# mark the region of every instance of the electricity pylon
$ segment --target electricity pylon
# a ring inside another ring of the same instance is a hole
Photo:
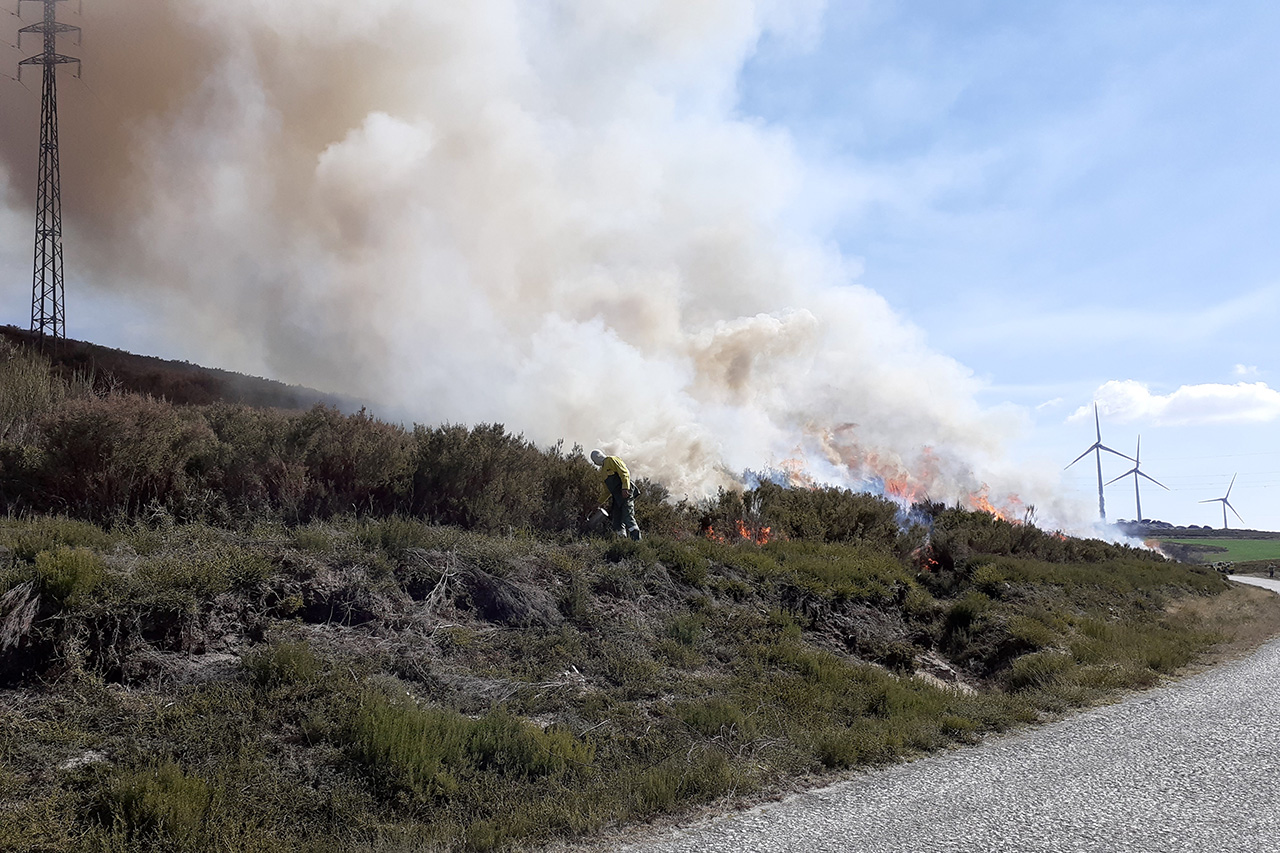
[[[56,67],[61,64],[76,63],[79,70],[79,59],[57,53],[57,36],[66,33],[79,33],[81,28],[56,21],[56,5],[63,0],[27,0],[44,3],[43,21],[19,29],[19,44],[24,33],[40,33],[43,37],[43,53],[22,60],[19,64],[19,76],[23,65],[43,65],[43,92],[41,114],[40,157],[39,161],[31,331],[56,340],[65,338],[65,309],[57,103],[56,88]]]

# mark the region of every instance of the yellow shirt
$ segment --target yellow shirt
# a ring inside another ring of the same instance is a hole
[[[601,466],[601,473],[606,480],[611,474],[617,474],[621,482],[621,488],[625,490],[630,489],[631,485],[630,477],[628,469],[625,463],[619,457],[613,456],[607,456]],[[605,487],[604,494],[609,495],[607,487]]]

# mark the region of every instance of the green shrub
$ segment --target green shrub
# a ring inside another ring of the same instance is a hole
[[[748,740],[755,736],[755,728],[738,705],[724,697],[713,697],[699,701],[678,703],[674,710],[682,722],[705,737],[732,736],[738,740]]]
[[[391,699],[377,692],[367,692],[347,737],[353,754],[375,778],[426,799],[453,796],[458,790],[460,779],[477,772],[491,772],[514,778],[538,778],[589,765],[594,757],[594,749],[562,729],[543,730],[498,708],[479,720],[472,720],[454,711],[430,706],[419,706],[405,699]]]
[[[194,493],[193,474],[198,474],[215,449],[215,437],[200,417],[163,402],[129,395],[71,401],[50,414],[43,427],[44,438],[43,503],[56,496],[87,517],[102,519],[124,512],[139,512],[153,500],[164,506],[177,506]]]
[[[706,620],[702,615],[693,613],[683,613],[677,615],[667,622],[665,630],[666,636],[686,647],[693,647],[697,643],[703,632]]]
[[[598,501],[599,482],[597,472],[576,446],[567,456],[559,444],[544,453],[522,437],[509,435],[500,423],[471,428],[452,425],[435,428],[416,427],[413,434],[413,513],[436,522],[470,529],[491,530],[530,527],[547,530],[576,530]]]
[[[944,622],[944,627],[948,634],[954,634],[971,629],[990,608],[991,604],[990,599],[980,593],[972,592],[961,599],[953,603],[947,611]]]
[[[633,804],[634,817],[644,817],[657,813],[670,811],[679,804],[707,802],[732,790],[737,786],[749,784],[749,780],[719,749],[693,749],[687,758],[671,759],[632,775],[623,785],[627,801]]]
[[[427,797],[446,796],[456,791],[458,783],[454,773],[463,765],[472,722],[455,712],[433,707],[420,707],[406,700],[390,700],[381,694],[370,692],[365,695],[347,736],[348,743],[356,759],[362,763],[374,778]]]
[[[467,746],[470,765],[481,770],[492,770],[504,775],[522,778],[534,778],[559,774],[573,768],[590,765],[594,757],[594,748],[574,738],[568,730],[554,727],[544,731],[531,723],[512,716],[500,707],[472,724]]]
[[[707,561],[686,547],[670,542],[664,542],[657,548],[657,558],[667,569],[672,578],[688,586],[701,587],[706,583],[708,574]]]
[[[357,541],[367,547],[380,549],[394,559],[401,559],[407,550],[414,548],[428,548],[433,545],[436,537],[430,529],[420,521],[396,515],[389,518],[370,518],[361,521],[357,528]]]
[[[657,663],[642,645],[613,641],[604,645],[601,664],[604,677],[611,683],[623,689],[625,696],[635,697],[652,693],[656,687],[655,681],[659,670]]]
[[[101,586],[106,577],[105,565],[100,557],[89,549],[59,547],[55,552],[39,552],[35,558],[35,568],[41,590],[57,602],[64,604],[82,602]]]
[[[647,542],[637,542],[629,539],[615,538],[606,547],[603,555],[605,560],[611,563],[619,563],[630,560],[637,560],[647,564],[651,563],[653,556],[652,550]]]
[[[1005,676],[1005,682],[1009,689],[1015,692],[1050,687],[1064,678],[1075,665],[1071,656],[1057,651],[1043,651],[1025,655],[1015,660]]]
[[[750,496],[753,504],[771,528],[774,535],[784,538],[865,544],[894,551],[898,550],[903,533],[898,521],[899,511],[897,504],[880,497],[832,487],[812,489],[789,489],[770,483],[762,483]]]
[[[174,763],[163,763],[147,769],[118,772],[112,776],[104,791],[99,795],[95,810],[99,822],[117,836],[134,843],[153,845],[158,849],[193,850],[202,848],[206,838],[204,832],[213,799],[212,788],[200,778],[188,775]]]
[[[52,375],[49,360],[42,355],[27,349],[15,347],[0,338],[0,445],[10,442],[20,444],[32,438],[40,419],[64,399],[70,393],[67,385]]]
[[[134,582],[147,598],[206,601],[237,586],[249,587],[266,578],[271,573],[271,565],[260,555],[243,553],[239,548],[225,551],[203,550],[185,554],[167,553],[155,556],[142,563],[134,577]]]
[[[324,664],[307,643],[282,641],[271,643],[250,651],[242,659],[242,667],[254,683],[262,687],[269,687],[310,682],[320,674]]]
[[[989,564],[984,564],[974,568],[971,580],[973,587],[979,592],[991,598],[1002,598],[1010,587],[1008,575],[997,566]]]
[[[60,547],[85,548],[100,551],[108,550],[119,538],[90,522],[59,516],[39,516],[21,521],[0,521],[0,544],[9,549],[16,559],[33,563],[37,554],[43,551],[54,551]]]
[[[1031,650],[1043,649],[1052,645],[1061,634],[1043,622],[1031,617],[1022,615],[1015,615],[1009,620],[1008,627],[1009,634],[1016,640]]]

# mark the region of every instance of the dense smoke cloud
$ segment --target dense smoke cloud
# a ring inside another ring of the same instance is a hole
[[[907,478],[913,491],[951,502],[991,485],[994,499],[1021,484],[999,472],[1000,447],[1019,418],[976,405],[977,382],[964,367],[937,353],[875,293],[855,283],[856,264],[793,223],[807,173],[785,133],[735,113],[736,84],[743,64],[764,35],[801,38],[821,21],[819,3],[776,0],[470,0],[466,2],[298,0],[85,0],[84,82],[64,75],[63,164],[68,239],[93,288],[146,294],[192,358],[380,401],[418,422],[501,422],[544,444],[560,438],[623,453],[637,470],[695,495],[732,481],[743,472],[797,459],[817,479],[852,484]],[[36,121],[6,123],[0,142],[9,177],[29,172]],[[11,178],[5,199],[11,207],[28,204]]]

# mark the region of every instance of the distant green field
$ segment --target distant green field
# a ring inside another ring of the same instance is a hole
[[[1214,546],[1227,549],[1225,554],[1217,552],[1204,556],[1206,561],[1226,560],[1238,562],[1257,560],[1280,560],[1280,540],[1186,539],[1171,539],[1166,541],[1180,544]]]

